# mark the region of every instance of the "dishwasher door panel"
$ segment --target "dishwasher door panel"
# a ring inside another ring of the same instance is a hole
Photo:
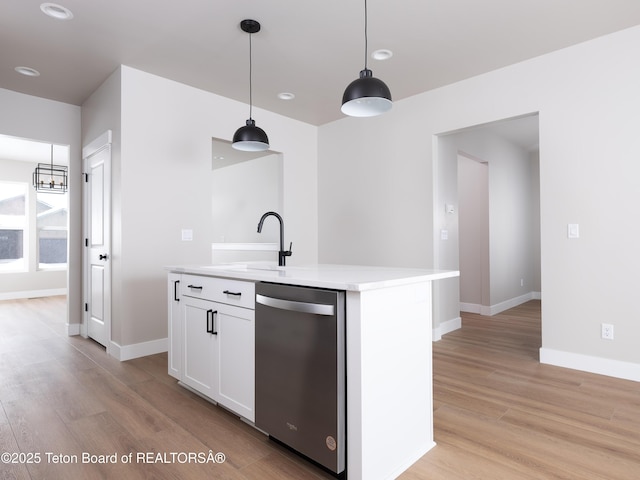
[[[344,470],[345,444],[345,381],[344,340],[344,292],[259,283],[256,287],[256,427],[337,474]]]

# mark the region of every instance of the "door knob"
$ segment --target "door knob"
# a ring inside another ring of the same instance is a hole
[[[100,254],[99,256],[99,260],[106,260],[108,259],[108,255],[106,254]]]

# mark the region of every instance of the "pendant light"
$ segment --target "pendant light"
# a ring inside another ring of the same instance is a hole
[[[32,183],[37,192],[54,193],[66,193],[68,186],[68,174],[67,176],[68,166],[54,165],[53,162],[53,143],[51,146],[51,163],[38,163],[38,164],[32,176]]]
[[[365,0],[365,23],[364,27],[365,39],[365,65],[358,78],[348,85],[343,95],[341,111],[347,115],[357,117],[367,117],[379,115],[386,112],[392,108],[392,100],[390,91],[386,84],[380,79],[373,77],[372,71],[367,68],[368,47],[367,30],[367,1]]]
[[[255,125],[255,121],[252,118],[252,59],[251,38],[252,34],[260,31],[260,23],[254,20],[246,19],[241,22],[240,26],[243,31],[249,34],[249,96],[250,104],[249,118],[246,122],[245,126],[239,128],[235,133],[233,139],[232,147],[238,150],[247,151],[263,151],[269,149],[269,141],[266,133],[260,128]]]

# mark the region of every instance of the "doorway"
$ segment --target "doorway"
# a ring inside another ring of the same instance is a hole
[[[539,166],[539,138],[538,115],[537,113],[471,127],[442,135],[438,139],[438,199],[443,204],[439,225],[445,225],[449,236],[453,233],[458,243],[449,247],[440,247],[440,258],[446,254],[448,263],[456,262],[461,273],[459,298],[461,311],[492,315],[533,299],[541,299],[540,265]],[[486,202],[486,213],[480,212],[482,202]],[[455,205],[447,210],[444,205],[448,203]],[[481,193],[483,185],[486,193]]]
[[[68,166],[70,162],[70,146],[58,145],[42,140],[0,135],[0,300],[68,295],[69,225],[69,203],[68,192],[49,193],[37,192],[32,185],[33,173],[40,163]],[[66,302],[65,321],[69,319],[69,303],[67,297]]]

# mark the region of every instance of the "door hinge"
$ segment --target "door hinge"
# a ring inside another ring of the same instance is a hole
[[[88,238],[85,238],[85,247],[88,247],[89,245]]]
[[[87,311],[88,313],[88,303],[85,303],[84,308],[86,313]]]
[[[85,181],[85,183],[88,183],[89,177],[88,173],[84,173]]]

